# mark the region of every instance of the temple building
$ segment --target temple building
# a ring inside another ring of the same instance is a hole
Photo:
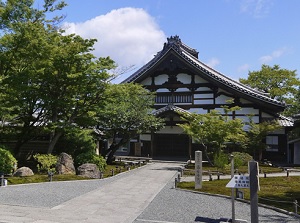
[[[291,156],[288,149],[287,133],[287,129],[293,126],[293,121],[279,114],[285,109],[285,104],[271,98],[266,94],[244,85],[226,76],[214,69],[199,60],[197,51],[183,43],[178,36],[171,36],[164,45],[162,50],[155,55],[154,58],[122,82],[125,83],[139,83],[152,92],[156,92],[156,96],[154,108],[154,114],[165,119],[166,126],[161,130],[157,132],[151,132],[140,135],[138,140],[141,146],[140,155],[148,155],[153,157],[162,156],[179,156],[189,158],[199,146],[192,141],[192,139],[176,124],[181,122],[180,113],[185,112],[203,114],[207,113],[214,109],[224,113],[222,106],[230,104],[229,100],[233,101],[233,106],[239,106],[241,109],[228,114],[234,118],[239,118],[246,122],[249,121],[250,114],[254,122],[259,123],[268,120],[277,120],[282,127],[281,129],[267,136],[266,141],[268,148],[264,153],[263,158],[279,162],[288,162]]]

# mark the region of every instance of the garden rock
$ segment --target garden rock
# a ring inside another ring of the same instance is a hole
[[[21,177],[26,176],[30,176],[34,175],[33,171],[28,167],[22,167],[18,169],[17,169],[15,173],[12,175]]]
[[[80,176],[91,178],[100,178],[100,171],[97,165],[96,164],[86,163],[87,164],[83,164],[77,168],[77,174]]]
[[[59,174],[76,174],[76,173],[73,160],[71,156],[66,153],[61,153],[58,159],[56,166],[56,172]]]

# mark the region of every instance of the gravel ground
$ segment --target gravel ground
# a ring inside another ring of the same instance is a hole
[[[23,206],[36,207],[48,207],[50,208],[58,205],[71,199],[94,190],[106,184],[114,181],[131,173],[132,171],[128,172],[125,172],[109,178],[92,180],[68,181],[57,181],[42,183],[30,184],[14,185],[10,185],[6,187],[0,187],[0,204],[11,205]]]
[[[178,223],[199,222],[216,223],[226,221],[231,218],[232,213],[231,206],[231,199],[185,191],[173,188],[173,182],[170,182],[155,198],[151,203],[133,223],[146,223],[144,222],[153,223]],[[259,222],[286,223],[293,223],[300,222],[300,220],[293,217],[270,209],[259,207]],[[236,201],[235,204],[235,209],[236,219],[242,219],[250,222],[251,216],[250,209],[250,205],[245,203]]]

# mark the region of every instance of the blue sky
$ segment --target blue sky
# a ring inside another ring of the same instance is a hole
[[[133,65],[137,69],[151,59],[157,52],[161,50],[167,37],[177,35],[181,38],[182,42],[199,51],[199,59],[225,75],[236,80],[247,77],[249,71],[260,70],[262,64],[272,65],[277,64],[282,68],[296,70],[300,75],[300,0],[184,0],[87,0],[83,1],[77,0],[65,0],[68,5],[62,12],[67,16],[64,25],[69,33],[74,32],[86,38],[98,38],[94,54],[98,56],[110,56],[121,67]],[[130,74],[124,74],[118,80],[126,78]]]

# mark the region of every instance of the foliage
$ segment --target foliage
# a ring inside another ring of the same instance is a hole
[[[131,83],[127,84],[110,85],[105,94],[106,97],[104,109],[99,110],[95,116],[95,120],[97,123],[97,128],[102,134],[102,139],[112,139],[113,141],[106,153],[108,156],[107,160],[109,164],[112,162],[113,156],[117,149],[121,146],[129,142],[130,139],[135,137],[139,134],[145,132],[156,131],[163,127],[163,119],[158,118],[151,114],[152,106],[154,103],[154,95],[140,85]],[[120,141],[116,141],[119,137]]]
[[[75,157],[81,153],[83,153],[91,151],[95,151],[96,145],[95,141],[92,134],[93,134],[93,130],[85,129],[75,129],[72,131],[66,132],[61,138],[56,145],[55,149],[55,153],[58,154],[64,152],[72,156],[73,157]]]
[[[297,102],[295,100],[295,96],[299,90],[300,81],[297,77],[296,70],[290,71],[292,70],[282,69],[278,64],[271,67],[267,65],[262,65],[261,70],[259,71],[255,71],[249,72],[247,79],[240,79],[239,81],[244,84],[261,91],[267,93],[269,93],[270,97],[280,101],[289,104],[293,105]],[[285,111],[285,113],[291,115],[291,111]]]
[[[38,162],[37,166],[38,170],[38,172],[42,173],[46,173],[50,171],[54,173],[55,172],[55,168],[57,161],[58,157],[54,155],[50,154],[36,154],[32,156],[34,157],[34,159]]]
[[[94,154],[96,153],[90,152],[80,153],[76,158],[75,156],[75,164],[77,167],[83,164],[88,163],[96,164],[100,171],[104,171],[106,167],[106,160],[101,156]]]
[[[179,124],[184,130],[187,134],[191,136],[196,142],[203,145],[208,156],[206,157],[210,160],[209,156],[211,157],[213,153],[219,152],[222,148],[226,147],[226,144],[231,143],[238,145],[244,146],[247,142],[246,134],[243,130],[244,125],[241,119],[231,119],[228,114],[233,111],[239,108],[236,107],[229,108],[224,107],[225,115],[220,114],[217,110],[213,110],[209,113],[205,114],[182,114],[183,120],[187,123]]]
[[[255,156],[258,151],[258,160],[261,161],[262,159],[262,153],[266,148],[267,146],[265,142],[265,139],[268,134],[277,130],[281,127],[280,126],[276,120],[270,121],[266,121],[259,123],[254,123],[250,116],[250,120],[249,125],[250,127],[248,133],[249,142],[248,149],[249,147],[249,152],[253,154],[255,160]]]
[[[18,140],[15,150],[15,154],[19,154],[21,145],[30,140],[41,133],[51,135],[49,144],[48,153],[52,152],[58,139],[65,133],[91,124],[93,120],[92,116],[102,103],[103,93],[111,76],[107,71],[115,67],[114,62],[109,58],[97,58],[91,53],[96,39],[84,39],[74,34],[66,35],[63,30],[58,29],[57,25],[63,17],[54,17],[49,19],[50,15],[63,8],[65,4],[56,0],[46,0],[41,9],[34,8],[34,1],[30,0],[9,0],[1,3],[1,15],[0,26],[1,30],[0,47],[0,104],[5,106],[0,108],[0,118],[13,127]]]
[[[247,166],[249,161],[253,160],[253,157],[247,153],[237,152],[233,152],[232,155],[233,153],[234,161],[234,168],[238,168],[242,166]]]
[[[0,172],[3,172],[5,174],[10,174],[14,171],[16,164],[17,166],[17,161],[11,153],[11,152],[5,149],[1,148],[0,149]]]
[[[228,154],[224,153],[221,149],[220,151],[214,154],[214,158],[213,160],[214,166],[216,166],[218,168],[223,170],[228,163],[229,159]]]

